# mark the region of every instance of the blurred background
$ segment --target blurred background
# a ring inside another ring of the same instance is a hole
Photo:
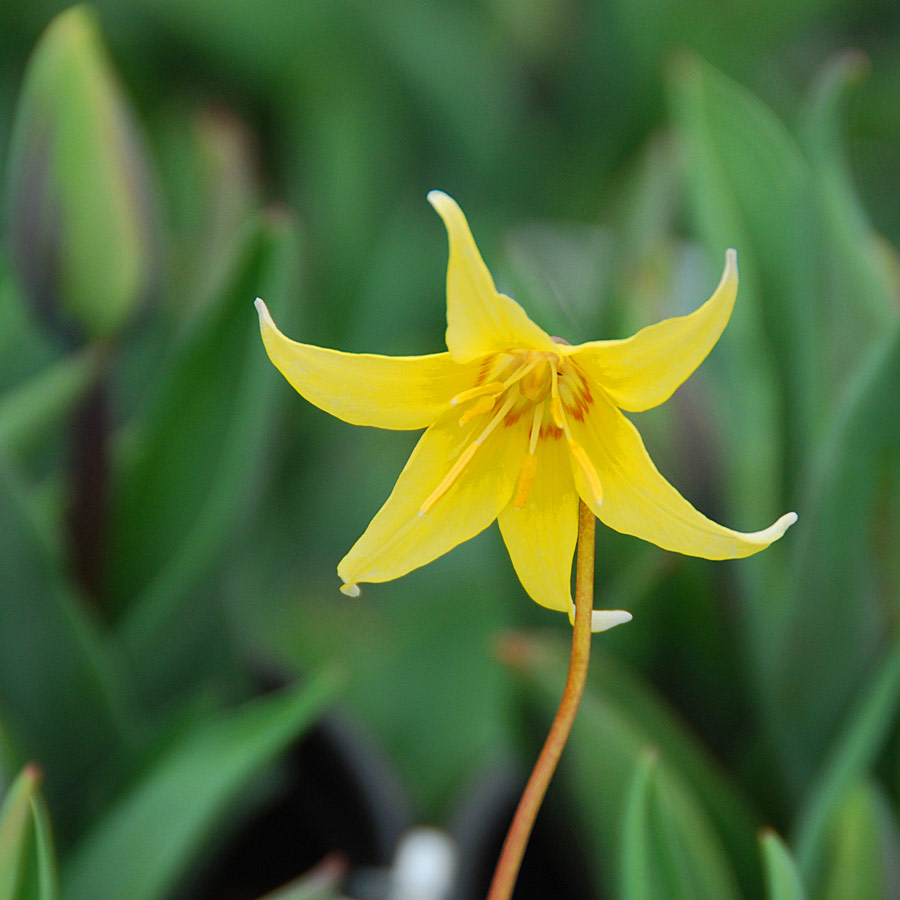
[[[597,606],[632,610],[634,622],[594,638],[591,681],[571,743],[539,824],[516,898],[890,898],[900,896],[898,717],[900,668],[900,8],[886,0],[776,2],[341,0],[99,0],[91,7],[7,0],[0,7],[0,735],[0,898],[152,900],[156,898],[373,897],[482,897],[508,818],[564,686],[569,626],[564,618],[535,606],[518,584],[496,527],[420,571],[346,599],[334,568],[387,496],[418,435],[356,428],[330,418],[295,395],[265,357],[251,301],[261,295],[288,336],[345,350],[412,355],[443,350],[446,232],[424,197],[438,187],[460,202],[494,279],[548,331],[574,341],[624,336],[661,318],[694,310],[714,290],[728,246],[737,248],[742,281],[733,320],[707,361],[664,407],[634,417],[661,472],[704,513],[734,528],[756,531],[793,508],[801,518],[780,543],[753,559],[719,563],[683,558],[600,527],[597,542]],[[452,836],[447,892],[405,894],[394,862],[401,837],[414,825],[433,824]]]

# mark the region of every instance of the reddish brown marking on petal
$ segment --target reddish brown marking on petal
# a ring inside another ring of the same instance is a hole
[[[494,357],[495,356],[491,355],[486,357],[482,360],[478,374],[475,381],[475,386],[478,386],[485,382],[488,373],[493,363]]]
[[[505,417],[503,423],[505,427],[509,427],[515,424],[522,416],[524,408],[521,406],[510,411]]]

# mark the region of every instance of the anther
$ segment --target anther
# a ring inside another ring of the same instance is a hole
[[[450,406],[455,406],[468,400],[487,395],[495,397],[499,395],[506,387],[503,382],[494,381],[479,385],[455,395],[450,402]]]
[[[484,396],[477,400],[459,419],[459,424],[461,427],[479,416],[492,410],[496,402],[495,396]]]

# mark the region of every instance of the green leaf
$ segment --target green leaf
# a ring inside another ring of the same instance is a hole
[[[25,492],[0,454],[0,664],[0,714],[23,753],[38,761],[44,770],[47,793],[56,802],[65,797],[64,805],[71,815],[78,809],[72,792],[83,789],[84,780],[122,739],[127,721],[124,680],[96,629],[67,582],[59,556],[39,528]]]
[[[0,445],[8,454],[25,455],[52,428],[57,427],[66,414],[89,388],[96,375],[95,361],[91,354],[80,353],[53,363],[35,375],[0,396]]]
[[[27,766],[19,775],[8,791],[0,808],[0,900],[18,900],[26,856],[29,847],[31,818],[31,801],[40,776],[36,766]]]
[[[609,891],[622,882],[624,871],[616,872],[621,849],[613,839],[620,832],[628,801],[631,778],[648,745],[659,748],[660,815],[667,822],[676,820],[677,847],[671,848],[673,869],[664,876],[673,879],[678,866],[684,865],[693,893],[685,896],[723,900],[739,896],[733,872],[711,816],[723,819],[723,808],[741,811],[724,814],[727,821],[744,818],[746,839],[735,841],[733,854],[755,854],[754,817],[731,793],[726,782],[712,773],[714,768],[685,733],[676,738],[671,756],[669,744],[677,730],[671,717],[652,715],[645,720],[642,709],[655,705],[648,688],[643,703],[634,708],[628,699],[629,691],[605,687],[614,677],[608,667],[598,681],[593,676],[585,694],[564,756],[562,774],[574,799],[570,809],[591,845],[597,848],[597,881]],[[565,678],[566,654],[561,644],[517,637],[509,644],[507,656],[523,679],[528,697],[549,717],[557,705]],[[685,767],[691,774],[685,775],[682,753],[695,759]]]
[[[896,254],[874,230],[859,198],[843,144],[844,108],[848,95],[868,71],[867,59],[856,51],[848,51],[838,56],[823,68],[814,83],[805,107],[803,121],[804,144],[816,178],[816,197],[821,209],[825,250],[822,256],[826,293],[822,303],[828,314],[828,355],[831,383],[840,383],[848,366],[852,365],[878,334],[900,314],[897,303],[900,292],[896,269]]]
[[[882,747],[895,721],[900,703],[900,637],[895,637],[893,646],[876,674],[860,695],[860,699],[844,730],[835,743],[827,761],[818,775],[797,821],[795,846],[800,867],[807,881],[814,881],[823,868],[827,853],[828,825],[840,801],[871,766]]]
[[[897,823],[891,809],[891,803],[873,782],[861,781],[847,791],[830,822],[827,859],[816,896],[824,900],[888,900],[897,896],[898,882],[896,862],[899,847]]]
[[[806,892],[795,862],[788,848],[777,834],[769,829],[765,829],[759,838],[766,875],[767,900],[806,900]]]
[[[720,343],[719,359],[730,363],[721,369],[726,391],[720,412],[726,419],[727,456],[733,460],[730,478],[737,492],[732,507],[739,515],[770,522],[773,510],[780,508],[778,490],[782,473],[782,452],[790,448],[797,456],[787,464],[794,469],[812,434],[821,399],[816,356],[817,326],[813,256],[809,225],[812,187],[809,168],[783,124],[753,95],[696,57],[680,57],[671,81],[671,113],[682,143],[685,175],[697,226],[717,268],[727,247],[737,248],[741,282],[735,311]],[[783,447],[779,414],[782,392],[788,400],[788,438]]]
[[[228,813],[262,770],[302,734],[335,693],[334,678],[321,677],[309,683],[247,703],[240,708],[199,724],[177,741],[126,790],[72,851],[63,869],[63,897],[67,900],[94,900],[107,897],[119,900],[154,900],[167,894],[201,856],[206,841],[229,822]]]
[[[105,338],[119,330],[145,296],[157,273],[158,256],[147,166],[137,127],[104,48],[96,16],[90,8],[79,4],[54,17],[31,56],[17,108],[9,164],[10,198],[8,212],[14,261],[34,307],[59,326],[75,326],[90,338]]]
[[[43,797],[38,795],[32,797],[31,804],[34,823],[35,848],[29,874],[30,893],[25,895],[36,900],[59,900],[59,884],[56,858],[49,817]]]
[[[844,391],[835,424],[821,445],[813,466],[806,498],[800,505],[802,526],[797,535],[796,558],[786,596],[789,615],[786,631],[774,649],[781,660],[773,718],[781,736],[781,751],[794,784],[805,784],[857,695],[859,684],[870,678],[873,685],[885,677],[892,685],[897,649],[891,650],[883,675],[873,677],[873,661],[879,658],[895,612],[888,607],[877,574],[879,569],[878,544],[871,539],[887,500],[899,491],[890,466],[900,437],[900,421],[894,411],[894,398],[900,378],[900,323],[886,332],[862,362]],[[880,700],[885,704],[877,729],[882,729],[895,709],[896,696]],[[835,508],[834,497],[840,497],[840,509]]]
[[[119,635],[130,658],[140,662],[141,685],[153,694],[164,696],[171,683],[193,684],[206,648],[214,657],[222,648],[220,608],[203,609],[201,584],[212,577],[263,473],[270,427],[279,398],[286,397],[262,347],[252,300],[262,294],[286,329],[297,306],[297,239],[291,219],[273,212],[249,224],[227,271],[210,300],[200,307],[153,397],[117,458],[112,490],[108,583],[113,605],[126,606]]]
[[[785,509],[780,488],[796,474],[820,414],[821,383],[817,375],[818,329],[815,310],[814,250],[809,233],[810,170],[783,124],[756,97],[695,56],[684,56],[671,68],[669,91],[671,115],[680,147],[685,180],[697,230],[711,258],[710,281],[721,267],[726,247],[737,249],[740,284],[734,312],[719,342],[704,364],[702,374],[709,399],[709,426],[717,436],[725,515],[738,528],[755,529],[770,522]],[[759,701],[771,705],[771,673],[777,661],[771,647],[781,624],[781,610],[776,603],[760,604],[759,596],[781,597],[783,550],[776,548],[736,566],[744,589],[739,607],[748,654],[760,684]]]
[[[710,836],[708,826],[698,814],[696,803],[685,790],[660,772],[657,750],[644,750],[640,756],[625,806],[622,833],[621,894],[623,900],[679,900],[683,898],[723,898],[738,895],[715,845],[706,843]]]

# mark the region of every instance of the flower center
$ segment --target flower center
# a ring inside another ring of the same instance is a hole
[[[425,515],[456,482],[483,443],[501,423],[510,428],[525,416],[530,424],[527,453],[523,462],[513,500],[514,507],[523,508],[530,498],[538,466],[536,452],[540,440],[565,437],[573,460],[581,470],[597,502],[601,502],[602,490],[599,477],[585,450],[572,436],[569,419],[583,420],[593,401],[586,378],[572,360],[544,351],[515,351],[486,358],[478,384],[456,395],[450,404],[461,408],[460,427],[480,419],[484,423],[474,438],[462,451],[441,482],[420,507],[419,515]]]
[[[531,402],[536,403],[544,400],[551,386],[551,364],[545,359],[540,359],[531,370],[522,379],[520,383],[520,389],[523,396]]]

